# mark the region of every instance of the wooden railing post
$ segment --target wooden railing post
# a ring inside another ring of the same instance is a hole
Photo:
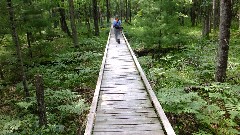
[[[39,123],[40,127],[44,125],[47,125],[46,110],[46,109],[44,101],[44,88],[42,75],[35,75],[35,79],[36,93],[36,97],[37,99],[38,109]]]

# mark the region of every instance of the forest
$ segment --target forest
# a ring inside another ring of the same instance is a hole
[[[118,15],[122,21],[123,31],[146,74],[148,79],[176,134],[181,135],[235,135],[240,134],[240,50],[240,0],[53,0],[0,0],[0,131],[0,135],[47,135],[51,134],[62,135],[83,135],[86,124],[86,117],[90,108],[107,39],[114,16]]]

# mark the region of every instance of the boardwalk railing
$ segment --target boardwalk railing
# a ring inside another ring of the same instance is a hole
[[[110,30],[107,43],[106,45],[104,54],[101,67],[100,69],[99,76],[97,82],[93,99],[90,109],[90,111],[88,115],[87,121],[87,125],[86,126],[84,135],[91,135],[92,133],[92,131],[93,127],[96,114],[97,105],[99,97],[101,84],[102,81],[104,68],[106,60],[108,49],[111,33],[111,30]]]
[[[163,110],[161,106],[150,85],[137,59],[128,42],[124,34],[122,34],[123,37],[129,50],[135,64],[139,72],[144,84],[151,101],[154,107],[157,114],[160,119],[164,129],[163,130],[165,131],[166,135],[175,135],[175,133]],[[87,123],[84,135],[92,135],[93,130],[94,126],[94,122],[95,120],[98,103],[101,86],[103,77],[106,60],[109,46],[111,34],[111,31],[110,31],[104,54],[100,71],[93,99],[89,114],[88,113]]]

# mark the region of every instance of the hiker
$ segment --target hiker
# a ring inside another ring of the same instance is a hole
[[[121,24],[121,20],[119,20],[118,16],[116,16],[114,22],[113,20],[113,25],[114,31],[116,42],[118,42],[120,45],[120,37],[119,39],[120,32],[122,29]]]

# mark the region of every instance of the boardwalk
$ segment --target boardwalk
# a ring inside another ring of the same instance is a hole
[[[111,32],[108,40],[108,44],[106,48],[98,83],[94,97],[93,102],[88,120],[88,123],[85,134],[102,135],[164,135],[165,133],[161,123],[161,119],[158,114],[154,105],[153,100],[149,94],[140,72],[132,55],[132,53],[129,49],[127,41],[121,35],[121,44],[116,43],[114,38],[114,34]],[[168,133],[172,134],[171,131]]]

